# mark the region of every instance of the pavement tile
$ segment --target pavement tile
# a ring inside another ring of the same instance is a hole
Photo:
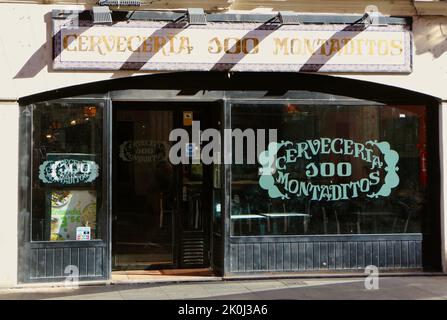
[[[134,289],[136,290],[131,290],[119,291],[120,295],[125,299],[132,299],[140,297],[145,297],[150,299],[153,297],[161,296],[165,296],[166,298],[167,294],[166,293],[159,290],[149,289]]]
[[[108,292],[104,293],[90,294],[82,295],[64,296],[55,298],[51,298],[47,300],[123,300],[123,298],[120,294],[119,292]]]
[[[279,281],[270,281],[266,282],[248,282],[244,284],[244,287],[248,288],[250,290],[255,289],[253,290],[259,289],[272,288],[285,288],[288,286],[287,285]]]
[[[102,299],[111,300],[132,299],[136,300],[181,299],[285,299],[347,299],[357,300],[361,299],[378,300],[417,299],[447,299],[447,277],[439,276],[423,276],[419,277],[379,277],[379,290],[365,290],[363,278],[299,279],[230,281],[198,283],[166,284],[132,284],[81,286],[76,290],[47,289],[25,289],[1,290],[0,299],[46,299],[91,300]]]
[[[408,287],[412,288],[410,289],[416,288],[423,291],[428,292],[433,295],[440,296],[447,296],[447,285],[443,287],[442,287],[438,285],[427,283],[417,283],[415,284],[409,284]]]
[[[170,297],[166,294],[155,294],[153,293],[145,294],[139,293],[141,294],[127,294],[121,293],[122,298],[125,300],[168,300]]]
[[[216,300],[258,300],[261,298],[256,294],[251,292],[247,292],[249,293],[231,295],[217,296],[213,298]]]

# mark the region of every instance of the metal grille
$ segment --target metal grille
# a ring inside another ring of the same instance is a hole
[[[261,271],[276,272],[298,271],[345,270],[362,270],[369,265],[374,265],[382,269],[400,270],[405,269],[422,269],[422,240],[420,236],[409,236],[405,239],[401,239],[397,236],[392,239],[354,241],[336,241],[331,240],[321,241],[274,241],[267,239],[242,243],[232,243],[230,249],[230,272],[257,272]]]
[[[204,265],[205,261],[205,244],[204,240],[202,236],[194,236],[196,237],[186,238],[182,239],[181,246],[181,264],[184,266],[200,266]]]
[[[67,246],[62,242],[55,244],[51,248],[40,245],[31,244],[26,262],[28,265],[28,273],[23,280],[26,282],[47,281],[64,281],[68,275],[67,266],[74,266],[78,268],[80,280],[97,280],[105,278],[104,267],[104,254],[105,247],[98,243],[82,244],[90,247],[71,247]]]
[[[196,8],[191,8],[187,11],[189,22],[190,24],[199,25],[206,25],[207,21],[206,16],[203,10],[204,9]]]
[[[107,7],[93,7],[93,20],[95,24],[111,24],[112,22],[111,12],[109,8]]]
[[[141,5],[141,1],[139,0],[102,0],[104,1],[99,1],[99,5],[104,6],[139,6]]]

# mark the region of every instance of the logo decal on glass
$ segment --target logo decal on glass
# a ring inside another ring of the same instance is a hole
[[[167,154],[168,146],[165,142],[146,140],[138,140],[134,141],[124,141],[120,146],[119,157],[124,161],[131,162],[129,161],[152,163],[161,161],[167,159]]]
[[[297,143],[289,141],[275,142],[270,143],[267,149],[259,154],[260,172],[259,184],[262,189],[267,190],[270,198],[290,199],[291,196],[304,196],[319,201],[335,201],[356,198],[362,193],[371,198],[386,197],[390,195],[393,188],[399,186],[398,166],[399,154],[391,149],[388,142],[368,141],[364,144],[341,138],[321,138]],[[348,156],[362,161],[364,165],[354,175],[352,163],[347,160]],[[353,175],[362,177],[353,180]],[[345,159],[335,161],[335,157]],[[340,183],[334,183],[333,179],[337,179]],[[364,168],[368,171],[365,175]]]
[[[65,159],[59,159],[61,160],[44,161],[39,168],[39,179],[43,182],[49,184],[67,184],[67,185],[93,182],[99,175],[99,166],[93,161],[87,160]]]

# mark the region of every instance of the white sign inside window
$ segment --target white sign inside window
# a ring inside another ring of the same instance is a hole
[[[76,228],[76,240],[84,241],[88,240],[91,240],[91,228],[89,227],[80,227]]]

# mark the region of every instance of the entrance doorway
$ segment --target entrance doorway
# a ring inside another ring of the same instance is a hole
[[[112,250],[113,261],[112,268],[118,270],[185,268],[201,268],[210,266],[211,226],[213,207],[212,165],[192,164],[192,160],[196,155],[194,144],[185,144],[184,147],[190,163],[173,165],[169,159],[169,150],[176,141],[169,141],[169,136],[172,130],[181,128],[187,131],[191,137],[192,121],[200,121],[201,130],[218,126],[218,121],[215,116],[217,109],[214,104],[142,103],[114,103],[113,122],[113,157]]]

